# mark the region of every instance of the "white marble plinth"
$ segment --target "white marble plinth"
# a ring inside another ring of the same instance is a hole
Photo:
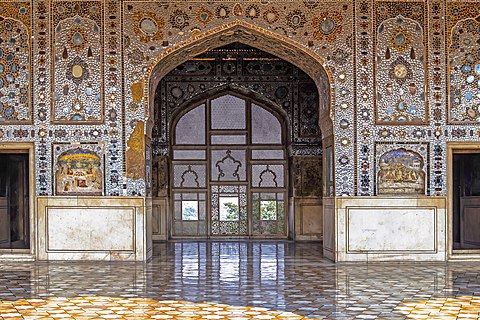
[[[336,218],[335,209],[335,198],[331,197],[324,197],[323,200],[323,253],[324,256],[329,259],[335,261],[335,229],[335,216]]]
[[[305,240],[312,241],[322,240],[323,236],[323,212],[322,201],[321,199],[299,198],[294,199],[295,205],[295,240]]]
[[[446,261],[446,199],[442,197],[338,197],[335,201],[335,223],[330,222],[326,223],[335,230],[333,260],[339,261]]]
[[[38,234],[37,251],[37,259],[42,260],[108,260],[131,261],[146,261],[151,258],[152,250],[150,223],[151,219],[147,216],[152,212],[145,209],[145,198],[111,197],[37,197],[37,230]]]

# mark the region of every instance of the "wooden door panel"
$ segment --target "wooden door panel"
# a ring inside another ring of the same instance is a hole
[[[461,213],[461,243],[480,246],[480,197],[461,197],[460,201]]]
[[[10,224],[8,210],[8,198],[6,197],[0,197],[0,244],[6,243],[10,242]]]

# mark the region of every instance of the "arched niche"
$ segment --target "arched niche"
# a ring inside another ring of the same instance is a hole
[[[208,50],[236,42],[242,43],[267,52],[293,64],[301,69],[315,81],[319,92],[324,98],[319,102],[320,119],[319,123],[322,132],[332,132],[333,128],[330,106],[335,103],[334,90],[330,90],[333,82],[332,73],[324,63],[324,59],[311,50],[293,41],[288,38],[254,26],[247,23],[238,21],[233,24],[221,27],[199,35],[186,42],[177,45],[167,50],[156,59],[149,67],[149,82],[148,89],[149,105],[145,116],[148,120],[147,135],[151,135],[153,110],[153,102],[155,90],[162,78],[177,66]]]
[[[325,65],[322,58],[309,49],[289,39],[243,22],[236,23],[216,29],[208,33],[197,36],[190,41],[178,45],[167,50],[152,63],[149,69],[149,82],[147,88],[147,92],[149,99],[149,106],[146,111],[145,118],[147,122],[147,142],[152,138],[152,130],[154,126],[154,107],[155,91],[162,78],[178,66],[193,59],[199,55],[210,50],[238,42],[266,52],[286,61],[297,67],[307,74],[314,81],[320,97],[318,104],[318,124],[325,140],[328,144],[323,145],[329,147],[329,153],[333,158],[333,126],[330,106],[334,104],[334,97],[331,85],[333,81],[332,74]],[[227,90],[241,94],[243,89],[231,84],[226,87],[218,89],[219,91]],[[162,160],[163,165],[156,170],[165,171],[169,166],[168,161]],[[306,163],[299,161],[298,167],[306,167]],[[314,168],[317,164],[313,162],[308,164],[310,169]],[[330,161],[332,168],[327,172],[334,172],[333,161]],[[317,177],[321,179],[324,174],[320,173]],[[321,196],[318,204],[321,211]],[[277,112],[283,116],[280,108]],[[306,174],[313,171],[305,170]],[[169,192],[162,192],[163,196]],[[181,113],[183,107],[179,107]],[[329,196],[334,194],[329,192]]]

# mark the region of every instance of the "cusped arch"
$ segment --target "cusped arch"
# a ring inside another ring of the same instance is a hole
[[[279,121],[282,126],[282,131],[291,130],[287,112],[273,101],[261,94],[257,92],[244,87],[233,84],[226,84],[221,86],[213,88],[204,92],[181,104],[177,108],[172,114],[172,118],[171,122],[172,126],[170,129],[173,130],[180,118],[189,111],[200,105],[203,101],[231,94],[245,100],[250,100],[274,115]]]
[[[313,51],[286,37],[241,21],[237,21],[231,24],[222,26],[196,36],[167,50],[156,58],[150,65],[147,73],[149,80],[149,106],[146,116],[149,121],[149,132],[150,136],[153,123],[155,90],[161,79],[177,66],[206,51],[236,42],[242,43],[274,55],[300,68],[314,80],[320,94],[329,95],[319,103],[320,125],[321,130],[325,132],[329,130],[323,126],[332,126],[330,105],[334,105],[334,91],[330,89],[333,82],[333,74],[324,63],[324,59]]]
[[[290,144],[288,132],[291,128],[286,111],[274,102],[262,95],[249,89],[232,84],[227,84],[204,92],[185,102],[178,107],[176,111],[173,112],[170,123],[171,127],[167,129],[170,131],[170,143],[175,145],[175,129],[179,121],[193,110],[204,105],[205,100],[213,100],[222,97],[231,95],[245,101],[249,100],[250,101],[257,106],[265,110],[274,117],[275,117],[279,124],[284,135],[282,138],[282,144]]]

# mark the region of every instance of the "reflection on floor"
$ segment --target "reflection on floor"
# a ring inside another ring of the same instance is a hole
[[[320,243],[266,242],[174,242],[155,245],[156,257],[149,264],[121,263],[30,263],[0,264],[0,319],[51,319],[60,318],[93,319],[311,319],[317,318],[340,319],[447,319],[480,317],[480,263],[431,264],[427,263],[406,264],[391,263],[335,265],[322,258]]]

